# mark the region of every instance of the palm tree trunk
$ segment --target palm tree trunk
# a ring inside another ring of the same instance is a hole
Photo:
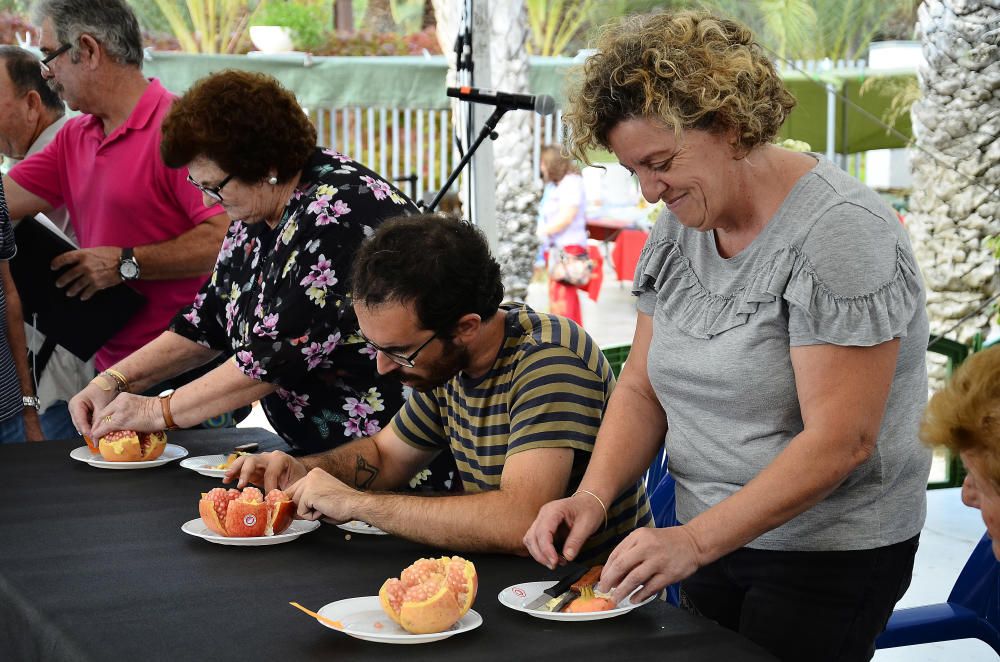
[[[908,220],[916,255],[926,280],[928,309],[932,333],[946,331],[962,318],[975,312],[996,290],[996,260],[982,240],[1000,231],[1000,59],[997,54],[1000,35],[996,18],[1000,0],[925,0],[918,12],[918,33],[926,63],[918,72],[922,95],[910,111],[916,147],[912,155],[913,187]],[[988,328],[991,311],[987,309],[974,315],[956,331],[959,340],[965,342]]]
[[[498,258],[504,270],[504,283],[508,298],[523,300],[527,294],[538,244],[536,233],[538,200],[540,193],[539,179],[532,167],[532,130],[535,115],[531,111],[517,110],[508,113],[498,124],[499,137],[494,144],[497,220],[499,240]],[[527,13],[523,0],[509,0],[491,4],[491,73],[494,88],[508,92],[525,93],[529,92],[529,66],[526,45],[530,36]]]

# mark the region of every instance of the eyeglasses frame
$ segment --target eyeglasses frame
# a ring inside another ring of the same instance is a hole
[[[385,356],[398,365],[407,368],[415,368],[415,360],[419,353],[434,340],[439,337],[438,331],[436,332],[407,357],[385,349],[370,340],[358,329],[358,335],[364,340],[366,344],[377,352],[381,352]]]
[[[231,173],[223,179],[219,184],[213,187],[209,187],[202,184],[193,179],[190,174],[187,177],[187,182],[194,186],[200,191],[214,200],[219,203],[224,202],[221,192],[222,188],[235,176]]]
[[[72,44],[68,43],[63,43],[63,44],[53,51],[52,51],[39,61],[40,67],[43,73],[50,74],[52,73],[49,64],[58,57],[72,48]]]

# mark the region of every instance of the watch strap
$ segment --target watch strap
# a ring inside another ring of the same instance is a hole
[[[175,424],[170,407],[170,401],[173,395],[173,391],[159,396],[163,418],[166,429],[171,430],[175,430],[179,427]]]

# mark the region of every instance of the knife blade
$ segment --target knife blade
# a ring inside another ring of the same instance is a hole
[[[524,608],[532,610],[538,610],[543,609],[549,602],[564,597],[566,593],[571,593],[570,586],[586,574],[589,568],[581,564],[573,563],[568,565],[569,571],[556,584],[549,588],[544,590],[542,594],[525,604]],[[551,612],[551,608],[546,610]]]

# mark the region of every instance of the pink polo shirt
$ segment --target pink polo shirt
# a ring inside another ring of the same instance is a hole
[[[101,120],[93,115],[83,115],[69,120],[44,150],[27,158],[12,169],[9,175],[20,186],[45,200],[54,207],[66,206],[81,248],[105,246],[132,247],[169,240],[189,230],[207,218],[224,212],[220,206],[205,208],[200,192],[186,181],[184,170],[167,168],[160,157],[161,123],[174,98],[155,78],[151,82],[125,123],[106,137]],[[180,308],[190,304],[207,276],[183,279],[135,281],[129,284],[146,297],[145,307],[96,353],[95,362],[99,370],[112,365],[159,335]]]

